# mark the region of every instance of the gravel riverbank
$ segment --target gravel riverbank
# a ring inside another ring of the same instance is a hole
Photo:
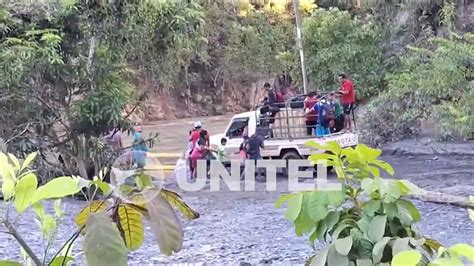
[[[296,237],[292,224],[283,217],[284,209],[275,209],[274,203],[281,193],[277,192],[198,192],[193,193],[183,193],[183,197],[201,216],[198,220],[183,223],[185,230],[185,239],[183,251],[170,257],[162,257],[149,229],[143,247],[129,255],[130,265],[142,265],[176,263],[235,264],[242,262],[257,264],[302,264],[314,251],[310,248],[306,237]],[[397,176],[408,179],[424,188],[435,190],[451,189],[452,193],[464,195],[473,194],[474,181],[471,157],[414,157],[385,157],[398,172]],[[437,239],[443,244],[448,245],[461,242],[472,243],[474,236],[474,224],[469,221],[466,209],[453,206],[414,201],[422,214],[422,220],[418,226],[422,233],[429,237]],[[73,221],[74,216],[84,206],[85,202],[68,199],[63,201],[67,213],[59,229],[58,241],[52,248],[56,248],[76,230]],[[35,251],[40,252],[42,248],[41,234],[37,231],[32,212],[28,211],[17,223],[19,233],[30,243]],[[18,246],[9,235],[0,234],[0,259],[19,259]],[[80,240],[73,250],[80,252]],[[278,182],[284,187],[285,179]]]

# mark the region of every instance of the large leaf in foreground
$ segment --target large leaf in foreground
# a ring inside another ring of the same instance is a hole
[[[16,209],[19,214],[23,213],[30,205],[31,200],[33,195],[36,190],[38,184],[36,174],[30,173],[23,177],[17,182],[15,190],[16,190],[14,203]]]
[[[186,218],[191,219],[196,219],[200,217],[199,213],[195,212],[181,197],[180,195],[173,191],[162,188],[160,192],[161,196],[166,200],[174,207],[178,209]]]
[[[61,198],[67,196],[73,195],[79,192],[83,188],[79,184],[80,179],[75,177],[62,176],[54,179],[50,181],[44,185],[38,188],[33,196],[32,203],[35,203],[45,199],[57,198]]]
[[[116,226],[108,216],[103,212],[95,213],[90,215],[87,221],[85,229],[85,237],[83,246],[87,264],[93,266],[107,266],[105,265],[116,266],[127,265],[127,249],[122,238],[121,238],[120,233]]]
[[[80,227],[82,227],[86,222],[91,214],[92,213],[101,212],[105,210],[106,210],[109,205],[108,201],[104,201],[100,200],[102,201],[94,201],[84,208],[76,215],[75,219],[75,223]]]
[[[159,194],[145,203],[149,213],[150,226],[158,242],[158,244],[162,253],[169,256],[174,252],[177,252],[181,250],[183,242],[183,232],[176,215],[171,205]]]
[[[129,250],[135,250],[139,248],[143,242],[144,238],[144,228],[143,223],[141,219],[141,213],[132,206],[128,204],[120,204],[118,207],[118,215],[119,219],[118,222],[118,226],[126,245]]]

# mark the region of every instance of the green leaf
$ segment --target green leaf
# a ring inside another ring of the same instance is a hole
[[[395,255],[396,255],[401,252],[409,249],[409,238],[399,238],[395,240],[392,247],[392,254]]]
[[[357,259],[356,262],[356,266],[372,266],[373,264],[372,265],[372,260],[368,259]]]
[[[91,182],[90,181],[90,185],[96,185],[101,191],[104,195],[106,195],[110,193],[111,191],[110,185],[107,183],[103,181],[99,180],[95,180]]]
[[[11,166],[8,162],[8,157],[4,153],[0,153],[0,175],[2,182],[2,193],[4,201],[6,201],[10,200],[13,196],[14,195],[15,179],[14,171]]]
[[[414,195],[422,195],[426,193],[426,191],[420,188],[414,184],[407,180],[399,180],[396,182],[399,182],[403,184],[403,185],[409,189],[409,194]]]
[[[34,153],[30,153],[23,162],[21,167],[21,171],[22,171],[28,168],[32,162],[37,156],[37,152],[32,152]]]
[[[48,265],[53,266],[58,266],[67,265],[74,260],[74,258],[69,256],[58,256]],[[63,263],[64,261],[64,265]]]
[[[379,188],[376,182],[373,181],[375,180],[370,178],[366,178],[361,181],[361,187],[364,191],[365,193],[369,195],[376,191]]]
[[[382,153],[383,152],[379,149],[375,149],[371,148],[364,144],[358,144],[355,148],[355,150],[359,157],[360,158],[365,162],[372,162],[376,160]]]
[[[422,256],[421,256],[420,252],[419,252],[415,250],[406,250],[408,251],[403,251],[394,256],[392,260],[392,266],[416,266],[420,261]]]
[[[339,212],[331,211],[327,216],[324,221],[325,221],[327,228],[327,230],[332,230],[332,229],[338,222],[340,217],[340,213]]]
[[[15,185],[13,181],[10,179],[3,179],[2,188],[2,194],[4,201],[8,201],[9,200],[13,197],[14,193],[14,189]]]
[[[339,143],[335,141],[331,141],[326,143],[327,150],[335,154],[340,154],[342,152],[342,148],[339,144]]]
[[[149,220],[151,229],[157,240],[159,246],[162,253],[168,256],[175,252],[177,252],[181,250],[183,242],[183,232],[180,224],[172,207],[160,194],[156,195],[152,194],[152,198],[145,197],[150,201],[145,202],[149,213]]]
[[[384,236],[387,218],[384,214],[383,216],[375,216],[370,223],[370,227],[368,233],[369,239],[374,243],[375,243],[382,239],[383,235]]]
[[[38,184],[36,174],[30,173],[21,178],[18,182],[15,188],[15,197],[14,204],[15,202],[15,207],[18,213],[19,214],[23,213],[30,205],[31,200],[33,195],[36,190]]]
[[[401,199],[397,201],[398,215],[401,222],[404,226],[408,226],[412,224],[414,222],[416,222],[420,220],[421,216],[418,210],[411,202],[406,200]]]
[[[342,255],[347,256],[349,253],[351,249],[353,241],[352,236],[346,236],[348,237],[337,239],[335,242],[335,248],[338,253]]]
[[[9,153],[8,156],[10,160],[13,164],[14,165],[14,169],[17,171],[20,170],[20,166],[21,168],[19,160],[12,154]]]
[[[280,198],[275,202],[275,206],[276,208],[280,208],[282,204],[288,201],[292,198],[298,194],[287,194],[280,196]]]
[[[338,239],[339,236],[342,231],[351,226],[348,224],[342,223],[338,225],[334,231],[331,237],[333,238],[331,239]]]
[[[327,198],[326,193],[324,193],[317,191],[315,191],[311,193],[308,204],[309,204],[309,216],[310,216],[312,220],[317,222],[322,220],[326,217],[329,212],[328,208],[327,207]]]
[[[328,202],[330,206],[338,207],[344,202],[345,198],[345,192],[343,191],[333,191],[329,192],[324,192],[326,193]]]
[[[376,264],[380,262],[383,256],[383,252],[387,244],[390,240],[392,238],[388,237],[384,237],[374,245],[373,252],[372,250],[373,262]]]
[[[364,213],[371,217],[374,216],[375,212],[377,212],[380,208],[381,204],[380,200],[371,200],[365,203],[364,202],[363,209]]]
[[[285,213],[285,218],[291,221],[295,221],[298,217],[300,213],[302,208],[303,198],[303,193],[299,193],[292,197],[288,200],[287,209]]]
[[[409,238],[409,241],[411,245],[416,247],[420,247],[427,241],[423,238]]]
[[[405,183],[400,181],[401,180],[397,180],[396,182],[395,180],[397,187],[398,187],[400,191],[402,196],[408,195],[410,193],[410,189]]]
[[[163,198],[169,202],[172,206],[180,211],[186,218],[191,220],[199,218],[200,214],[195,211],[185,202],[184,201],[179,194],[173,191],[163,188],[161,188],[160,193]]]
[[[424,244],[430,248],[435,251],[439,250],[440,247],[442,247],[441,243],[440,243],[436,240],[430,238],[426,238]]]
[[[67,196],[73,195],[77,193],[83,188],[79,186],[79,178],[76,178],[64,176],[53,179],[44,185],[39,187],[34,194],[32,199],[32,203],[35,203],[45,199],[57,198],[61,198]]]
[[[317,255],[313,257],[310,263],[311,266],[324,266],[326,265],[327,257],[329,249],[329,247],[326,248],[320,251]]]
[[[352,162],[356,162],[361,161],[357,153],[354,149],[349,147],[349,148],[342,149],[341,156],[344,156],[347,161]]]
[[[327,224],[326,225],[325,221],[322,221],[318,223],[315,231],[317,239],[319,239],[321,241],[325,241],[325,235],[328,229]]]
[[[331,161],[336,159],[338,158],[334,155],[325,153],[316,153],[318,154],[313,154],[308,157],[308,161],[309,159],[313,164],[317,164],[322,162]]]
[[[86,259],[88,265],[111,265],[109,266],[118,265],[127,265],[127,249],[122,238],[121,238],[120,233],[116,226],[108,216],[102,212],[94,213],[90,215],[86,223],[84,241],[83,246]]]
[[[61,207],[61,199],[57,199],[56,201],[55,199],[53,206],[54,212],[56,217],[62,217],[64,213],[63,209]]]
[[[75,222],[79,228],[86,224],[87,221],[92,213],[101,212],[105,211],[108,208],[109,204],[107,201],[101,201],[97,200],[99,201],[93,201],[91,202],[78,213],[75,218]]]
[[[392,219],[398,216],[398,208],[396,203],[390,202],[392,203],[383,203],[383,205],[384,211],[388,218],[388,219]]]
[[[363,216],[357,223],[358,226],[364,234],[368,236],[369,228],[370,230],[371,217],[365,216]]]
[[[349,261],[348,257],[340,254],[336,251],[335,245],[331,245],[328,252],[327,259],[328,265],[347,266],[349,265]]]
[[[436,260],[431,263],[430,262],[430,266],[465,266],[465,265],[461,259],[453,257],[449,258],[439,258],[439,256]]]
[[[143,189],[147,187],[153,187],[152,178],[150,175],[146,174],[142,171],[140,173],[135,176],[137,186],[139,189]]]
[[[371,161],[371,163],[386,171],[389,175],[393,176],[395,172],[392,166],[388,163],[384,161],[380,160],[373,160],[375,161]]]
[[[314,141],[308,141],[306,144],[306,146],[308,146],[312,148],[317,149],[321,151],[328,151],[333,153],[334,154],[339,154],[341,151],[342,150],[340,146],[337,142],[333,141],[329,142],[324,145],[318,143]]]
[[[304,234],[311,232],[315,226],[315,224],[312,220],[310,216],[309,205],[310,197],[310,193],[303,193],[303,199],[302,208],[300,213],[297,219],[294,221],[295,231],[298,236],[302,236]],[[324,224],[326,223],[321,223]]]
[[[9,260],[0,260],[0,266],[22,266],[22,264],[18,262]]]
[[[143,242],[144,238],[144,228],[143,223],[141,219],[141,213],[133,208],[132,206],[126,203],[122,203],[118,205],[117,211],[118,217],[117,225],[127,248],[132,251],[136,250],[140,247]]]
[[[462,244],[457,244],[449,248],[448,250],[450,253],[455,255],[459,257],[464,257],[474,264],[474,247],[466,244],[464,244],[460,243]]]

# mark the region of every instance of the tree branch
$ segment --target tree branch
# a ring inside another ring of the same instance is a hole
[[[9,221],[5,220],[3,223],[5,227],[8,231],[15,239],[25,251],[37,266],[41,266],[42,264],[41,260],[40,260],[28,245],[24,240],[18,233],[13,226]]]
[[[24,129],[24,130],[19,133],[11,138],[5,141],[5,144],[7,144],[17,138],[24,134],[28,129],[30,127],[31,123],[27,123],[27,124]]]

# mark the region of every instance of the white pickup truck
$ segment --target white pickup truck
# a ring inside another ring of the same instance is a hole
[[[261,151],[262,157],[268,159],[287,159],[285,160],[306,158],[312,154],[321,152],[305,145],[310,140],[323,144],[327,142],[334,141],[338,142],[343,147],[348,147],[358,145],[358,136],[356,132],[341,132],[335,133],[322,137],[316,137],[314,134],[308,135],[302,106],[298,108],[292,108],[287,104],[285,108],[281,108],[274,118],[274,122],[270,125],[271,133],[264,141],[265,148]],[[225,132],[210,136],[210,145],[220,146],[223,138],[227,140],[224,150],[226,155],[224,161],[237,160],[239,159],[238,151],[243,139],[244,128],[247,127],[249,136],[253,135],[262,121],[260,108],[255,111],[246,112],[234,115],[227,126]]]

